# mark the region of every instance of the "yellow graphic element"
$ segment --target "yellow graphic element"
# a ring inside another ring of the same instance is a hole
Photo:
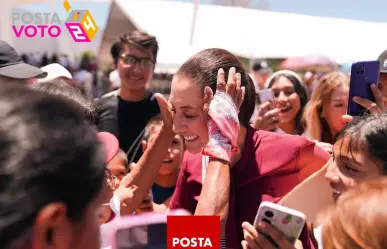
[[[69,12],[71,8],[71,6],[68,0],[65,0],[63,3],[64,9],[65,7],[66,12]]]
[[[73,17],[73,21],[76,21],[77,20],[79,16],[79,12],[76,12]]]
[[[90,41],[92,41],[95,35],[98,31],[99,29],[96,23],[89,10],[87,10],[84,14],[80,22],[86,34]]]

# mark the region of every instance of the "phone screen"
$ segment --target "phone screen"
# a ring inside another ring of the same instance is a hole
[[[167,249],[167,223],[161,224],[154,224],[146,226],[141,226],[124,229],[117,231],[116,237],[116,241],[117,249]]]

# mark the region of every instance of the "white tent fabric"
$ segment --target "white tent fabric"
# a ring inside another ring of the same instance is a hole
[[[195,52],[205,48],[215,47],[227,49],[238,55],[249,58],[258,58],[262,57],[275,58],[282,58],[294,56],[319,55],[327,56],[340,63],[364,60],[374,60],[386,48],[387,32],[387,23],[378,23],[332,18],[317,17],[294,14],[210,5],[199,4],[192,46],[189,44],[192,27],[194,4],[181,2],[150,0],[114,0],[100,50],[101,59],[107,58],[107,45],[123,31],[132,28],[143,30],[157,37],[160,45],[160,55],[158,60],[161,64],[178,65]]]

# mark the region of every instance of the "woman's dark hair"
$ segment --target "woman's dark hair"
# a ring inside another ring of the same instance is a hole
[[[96,107],[93,101],[89,100],[86,96],[82,91],[82,88],[77,85],[71,81],[59,78],[57,78],[50,81],[39,83],[32,85],[32,89],[39,91],[44,92],[50,95],[59,97],[59,98],[76,102],[80,111],[83,112],[85,117],[90,124],[94,125],[97,119]]]
[[[88,124],[73,102],[67,101],[24,87],[2,87],[0,94],[0,232],[0,242],[1,248],[17,248],[27,245],[36,216],[43,207],[52,202],[61,202],[67,206],[68,217],[75,222],[82,222],[87,207],[99,194],[103,184],[105,166],[103,149],[97,139],[96,131]]]
[[[271,88],[273,84],[277,81],[282,77],[284,77],[290,81],[293,84],[295,91],[298,95],[300,99],[300,109],[296,117],[296,134],[300,135],[304,133],[305,128],[305,124],[302,119],[304,111],[304,109],[309,100],[308,90],[302,81],[301,77],[297,77],[294,72],[291,72],[287,73],[284,69],[283,73],[280,73],[270,79],[269,80],[267,84],[268,88]]]
[[[183,75],[202,87],[203,89],[207,86],[209,86],[215,94],[216,89],[217,75],[219,69],[222,67],[225,73],[225,77],[227,80],[230,67],[236,67],[236,72],[241,74],[241,86],[245,86],[245,94],[244,101],[240,107],[239,118],[240,123],[247,127],[255,108],[255,88],[253,83],[239,59],[234,55],[226,50],[213,48],[204,50],[196,54],[186,61],[180,68],[177,73],[177,75]]]
[[[362,116],[349,123],[345,128],[336,134],[335,141],[336,142],[340,139],[349,138],[348,147],[349,152],[352,157],[354,157],[354,152],[364,151],[372,158],[382,162],[383,166],[384,174],[387,175],[387,113],[376,115],[370,115]]]

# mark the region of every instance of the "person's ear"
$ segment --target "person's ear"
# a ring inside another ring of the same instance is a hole
[[[67,216],[68,215],[67,208],[63,203],[50,203],[42,208],[37,214],[33,228],[32,248],[47,249],[71,248],[70,243],[72,241],[71,234],[73,234],[72,227],[70,222]]]
[[[143,152],[145,152],[145,151],[147,148],[147,142],[144,140],[142,140],[141,144]]]

